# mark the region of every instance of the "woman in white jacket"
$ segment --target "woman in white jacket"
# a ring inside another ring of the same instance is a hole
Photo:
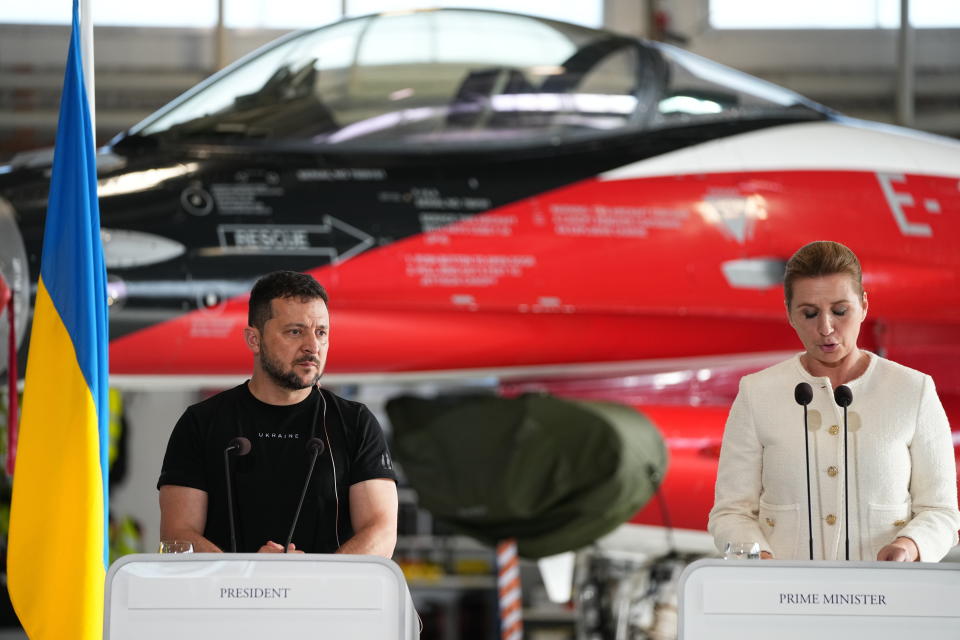
[[[958,540],[957,479],[949,424],[930,377],[858,348],[857,339],[868,308],[859,261],[850,249],[838,243],[821,241],[802,246],[787,264],[784,282],[788,319],[804,346],[802,354],[742,379],[725,428],[719,464],[714,506],[707,526],[721,550],[726,542],[759,542],[762,558],[805,559],[809,557],[806,457],[801,408],[795,403],[794,388],[800,382],[808,382],[813,389],[808,428],[814,559],[845,559],[846,525],[849,529],[850,560],[939,561]],[[834,388],[847,384],[854,398],[848,410],[848,445],[849,523],[844,521],[844,446],[842,409],[834,402]]]

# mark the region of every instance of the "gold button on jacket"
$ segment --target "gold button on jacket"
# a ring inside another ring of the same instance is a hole
[[[828,476],[833,477],[837,476],[838,472],[838,468],[834,466],[830,466],[827,470],[827,472]]]
[[[838,425],[834,425],[830,426],[829,431],[830,435],[838,435],[840,429]]]
[[[829,514],[829,515],[825,517],[825,520],[828,525],[834,525],[837,519],[835,515],[831,514]]]

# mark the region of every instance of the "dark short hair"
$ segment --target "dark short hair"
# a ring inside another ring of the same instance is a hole
[[[848,274],[853,281],[855,291],[863,298],[862,273],[860,262],[854,252],[844,245],[834,241],[814,241],[800,248],[787,262],[784,277],[784,287],[785,299],[788,309],[792,303],[793,285],[797,279],[827,276],[837,274]]]
[[[272,316],[271,300],[282,298],[299,298],[303,303],[311,300],[322,299],[325,304],[329,303],[328,295],[325,289],[310,275],[293,271],[276,271],[262,276],[252,288],[249,300],[248,315],[248,325],[262,331],[266,323]]]

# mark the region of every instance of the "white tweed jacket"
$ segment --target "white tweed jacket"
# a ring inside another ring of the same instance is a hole
[[[835,404],[830,379],[811,376],[801,364],[798,356],[743,378],[725,426],[715,491],[715,501],[707,527],[721,550],[726,542],[758,542],[778,559],[805,559],[809,556],[806,469],[804,449],[803,409],[793,399],[796,383],[809,382],[814,393],[808,416],[814,559],[836,560],[845,558],[843,410]],[[854,399],[848,410],[850,560],[875,560],[879,550],[899,536],[910,537],[918,546],[921,561],[939,561],[958,540],[957,474],[949,425],[931,377],[870,353],[870,364],[862,376],[848,384]]]

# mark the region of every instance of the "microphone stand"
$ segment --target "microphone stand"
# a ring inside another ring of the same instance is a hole
[[[226,497],[230,530],[231,552],[237,552],[236,528],[233,504],[232,487],[232,480],[229,462],[231,453],[235,451],[238,456],[243,456],[250,452],[251,448],[251,443],[246,437],[236,437],[228,443],[228,445],[224,450],[224,463],[226,487]]]
[[[813,561],[813,541],[812,518],[812,504],[810,474],[809,445],[808,408],[805,403],[803,406],[804,420],[805,451],[806,463],[806,473],[808,512],[808,531],[809,559]]]
[[[283,553],[287,553],[293,537],[294,533],[310,482],[311,477],[317,460],[319,456],[323,451],[324,445],[323,441],[319,438],[313,437],[306,443],[312,454],[308,470],[299,501],[284,547]]]
[[[806,471],[807,495],[808,517],[808,530],[809,558],[813,561],[813,540],[812,517],[812,503],[810,479],[809,440],[808,413],[808,404],[813,400],[813,393],[812,388],[809,383],[801,382],[796,385],[794,392],[795,401],[803,407],[804,415],[804,428]]]
[[[844,418],[844,518],[845,540],[845,558],[848,562],[850,558],[849,514],[849,492],[848,451],[848,408],[846,404],[843,406]]]
[[[844,464],[844,517],[845,539],[845,559],[849,561],[850,557],[849,518],[849,481],[848,458],[848,407],[852,402],[852,391],[845,385],[840,385],[834,391],[834,398],[836,403],[843,408],[844,416]]]
[[[228,510],[228,516],[230,528],[230,532],[231,552],[237,552],[236,530],[232,491],[232,479],[230,473],[229,463],[231,447],[227,447],[224,451],[224,462],[226,486],[226,499]]]

